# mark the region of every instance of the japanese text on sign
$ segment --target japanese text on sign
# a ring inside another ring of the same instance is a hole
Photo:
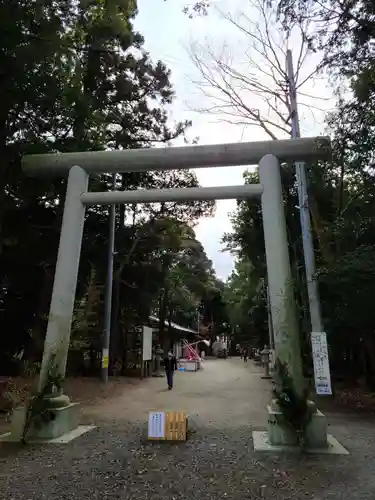
[[[312,351],[313,357],[314,373],[316,393],[319,395],[331,395],[332,393],[330,372],[328,350],[326,334],[325,332],[313,332],[311,335]]]
[[[150,412],[149,416],[148,429],[148,438],[165,438],[165,412]]]

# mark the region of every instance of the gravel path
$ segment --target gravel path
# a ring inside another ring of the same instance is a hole
[[[125,388],[123,394],[94,407],[84,409],[83,421],[97,424],[98,428],[66,445],[28,446],[22,449],[12,449],[2,444],[0,459],[0,497],[9,500],[70,500],[79,499],[174,500],[215,499],[242,500],[263,498],[281,500],[291,499],[324,500],[373,500],[375,496],[375,427],[371,421],[332,414],[330,431],[351,452],[350,456],[318,456],[274,455],[255,453],[252,448],[251,430],[264,428],[266,419],[265,406],[270,396],[270,384],[260,378],[260,371],[250,361],[247,365],[236,359],[206,361],[203,372],[177,374],[173,391],[165,391],[165,379],[150,379],[135,388]],[[188,411],[192,436],[186,443],[176,444],[146,442],[147,412],[152,409]]]

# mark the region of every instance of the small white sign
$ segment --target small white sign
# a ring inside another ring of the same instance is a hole
[[[152,333],[153,333],[152,329],[146,326],[143,327],[142,338],[142,357],[143,361],[148,361],[152,360]]]
[[[149,412],[148,431],[148,438],[165,438],[165,412]]]
[[[314,373],[316,392],[319,395],[331,395],[332,393],[329,360],[326,332],[313,332],[311,333],[312,353],[313,357]]]

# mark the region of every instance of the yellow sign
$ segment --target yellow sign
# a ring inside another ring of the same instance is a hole
[[[109,366],[109,350],[107,349],[103,349],[102,352],[102,368],[107,369]]]
[[[104,356],[103,355],[102,362],[102,368],[108,368],[109,364],[109,359],[108,355]]]
[[[150,412],[148,426],[148,440],[155,440],[180,441],[186,441],[188,428],[188,418],[186,414],[182,412]]]

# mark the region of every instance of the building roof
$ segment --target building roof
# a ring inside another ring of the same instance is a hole
[[[182,332],[191,333],[197,335],[198,335],[198,332],[189,328],[184,327],[173,322],[171,322],[169,323],[166,319],[164,322],[165,326],[170,326],[174,329]],[[159,322],[159,318],[155,316],[150,315],[149,318],[152,321]]]

